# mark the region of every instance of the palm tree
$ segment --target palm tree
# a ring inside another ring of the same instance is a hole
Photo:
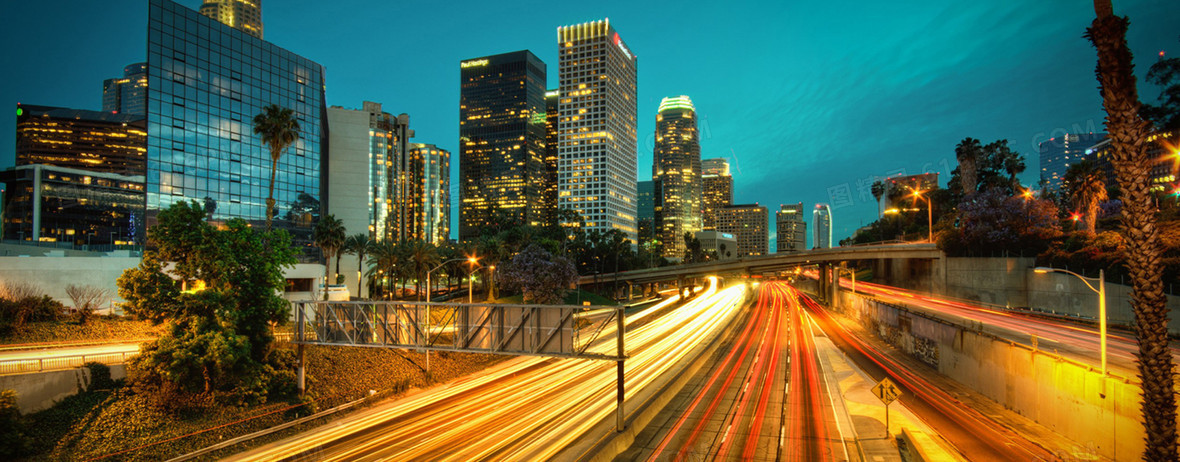
[[[366,255],[372,246],[373,242],[367,233],[358,233],[346,238],[343,249],[344,253],[349,253],[357,256],[358,270],[357,293],[357,297],[361,299],[362,285],[361,275]]]
[[[878,205],[878,212],[879,218],[882,214],[881,209],[881,199],[884,195],[885,191],[885,186],[883,182],[879,180],[875,180],[871,187],[871,192],[873,196],[876,200]]]
[[[1177,405],[1174,391],[1173,360],[1168,337],[1168,311],[1163,290],[1161,258],[1163,251],[1150,190],[1150,168],[1154,163],[1148,154],[1147,146],[1151,125],[1140,117],[1141,104],[1138,98],[1131,54],[1125,38],[1129,22],[1127,18],[1114,16],[1111,0],[1093,0],[1096,17],[1085,34],[1097,50],[1098,61],[1096,73],[1107,117],[1106,124],[1112,147],[1111,161],[1119,183],[1123,204],[1122,231],[1127,242],[1125,264],[1132,281],[1132,304],[1138,341],[1137,363],[1143,394],[1142,413],[1146,435],[1144,460],[1177,460]]]
[[[324,299],[327,300],[327,286],[330,282],[328,278],[328,273],[332,256],[336,255],[339,250],[343,245],[346,237],[346,231],[342,222],[334,217],[334,215],[329,214],[322,218],[316,225],[313,231],[313,241],[316,246],[320,248],[325,258],[325,286]]]
[[[390,281],[387,285],[382,287],[382,293],[389,298],[393,292],[395,276],[402,263],[400,246],[392,240],[375,241],[369,250],[369,259],[368,263],[369,269],[366,274],[369,278],[374,279],[380,284],[383,279]]]
[[[414,240],[407,243],[407,254],[409,257],[409,264],[412,269],[412,273],[415,278],[415,292],[421,302],[422,300],[422,292],[421,288],[428,272],[432,269],[439,263],[439,255],[437,247],[433,244],[420,240]],[[431,290],[428,286],[427,291]]]
[[[1006,151],[1003,161],[1003,166],[1009,177],[1009,181],[1013,194],[1017,193],[1022,190],[1022,186],[1016,176],[1025,171],[1027,167],[1024,158],[1019,153],[1012,151]]]
[[[964,197],[969,196],[977,191],[978,176],[977,163],[980,159],[982,151],[982,147],[979,140],[968,137],[963,140],[956,146],[955,151],[957,159],[959,163],[960,177],[960,181],[963,191]]]
[[[494,281],[492,277],[493,268],[508,256],[508,247],[505,241],[498,236],[482,236],[477,244],[477,254],[481,263],[484,265],[484,269],[488,274],[483,283],[487,288],[487,300],[490,301],[494,300],[496,294]]]
[[[1063,178],[1063,182],[1068,192],[1070,200],[1074,208],[1083,212],[1085,231],[1092,235],[1095,233],[1095,227],[1100,204],[1108,199],[1103,172],[1097,168],[1095,164],[1088,160],[1084,160],[1069,168]]]
[[[270,151],[272,161],[266,208],[266,230],[270,231],[275,208],[274,188],[278,162],[284,150],[293,144],[299,137],[300,128],[292,109],[284,108],[274,104],[265,107],[263,112],[253,117],[254,133],[260,135],[263,143],[267,145]]]

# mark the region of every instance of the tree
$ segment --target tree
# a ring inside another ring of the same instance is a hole
[[[573,264],[563,257],[556,257],[536,244],[531,244],[515,256],[501,271],[503,284],[510,289],[522,290],[524,303],[547,304],[557,304],[563,300],[566,289],[576,281],[578,276]]]
[[[297,197],[296,201],[291,202],[288,210],[285,216],[286,220],[299,226],[310,227],[312,223],[318,222],[321,208],[320,201],[315,197],[306,193],[300,193]]]
[[[366,256],[372,246],[373,242],[367,233],[358,233],[346,238],[343,249],[345,253],[357,255],[358,273],[357,289],[356,296],[362,298],[362,283],[361,276]]]
[[[271,171],[266,204],[266,227],[267,231],[271,230],[275,204],[274,193],[274,188],[278,162],[286,149],[293,144],[299,137],[300,128],[292,109],[280,107],[274,103],[265,107],[262,113],[256,115],[253,120],[254,127],[253,132],[260,136],[263,143],[268,146],[271,156]]]
[[[1012,193],[1017,193],[1022,189],[1022,185],[1016,176],[1025,171],[1027,167],[1023,156],[1013,151],[1007,149],[1005,140],[1003,155],[1003,163],[1004,169],[1008,174],[1009,183]]]
[[[875,180],[871,187],[871,192],[873,196],[877,202],[878,208],[878,216],[882,216],[881,205],[881,198],[884,196],[886,188],[883,182],[879,180]]]
[[[312,239],[316,246],[320,248],[325,258],[325,276],[324,299],[327,299],[327,287],[331,282],[328,278],[328,274],[332,257],[335,256],[343,245],[346,238],[346,231],[342,221],[337,219],[331,214],[324,216],[317,224],[313,232]],[[337,261],[337,274],[338,272],[338,260]]]
[[[389,282],[388,287],[383,286],[381,292],[388,297],[394,292],[394,283],[398,270],[403,266],[402,253],[396,242],[389,240],[382,240],[373,244],[370,250],[368,276],[379,284],[384,280]]]
[[[120,297],[128,301],[123,305],[128,313],[166,326],[162,336],[141,348],[141,354],[131,363],[146,383],[196,391],[232,390],[240,396],[247,395],[264,400],[274,379],[293,384],[294,376],[289,371],[278,374],[268,362],[273,342],[271,325],[287,320],[290,305],[279,295],[285,286],[283,268],[295,264],[295,252],[285,231],[256,231],[242,219],[230,219],[221,230],[207,224],[201,205],[194,200],[191,205],[180,202],[159,213],[157,225],[149,229],[148,237],[157,250],[145,252],[140,266],[126,270],[117,282]],[[170,268],[163,265],[165,261],[175,263]]]
[[[102,301],[109,299],[109,290],[93,286],[83,286],[70,284],[64,289],[74,305],[79,323],[83,324],[87,322],[93,313],[95,309],[99,307]]]
[[[1062,182],[1067,192],[1073,207],[1083,215],[1084,229],[1090,236],[1094,234],[1101,203],[1105,202],[1108,198],[1104,179],[1105,175],[1093,162],[1087,159],[1069,167],[1063,178]]]
[[[1161,51],[1161,58],[1152,65],[1146,77],[1147,81],[1155,85],[1162,87],[1161,94],[1157,97],[1158,105],[1144,105],[1141,110],[1145,118],[1153,122],[1157,128],[1163,131],[1175,131],[1180,130],[1180,58],[1175,57],[1169,58],[1164,58]]]
[[[437,247],[433,244],[420,240],[414,240],[407,243],[409,259],[409,263],[412,269],[412,273],[415,278],[415,292],[420,302],[422,299],[422,286],[425,281],[427,273],[439,263],[439,255]],[[427,291],[431,290],[428,286]]]
[[[977,162],[982,156],[982,148],[979,140],[972,138],[965,138],[955,148],[956,157],[959,163],[960,179],[964,196],[969,196],[977,191],[978,178],[977,175]]]
[[[702,244],[691,232],[685,232],[683,237],[686,249],[683,263],[694,263],[706,261],[706,255],[703,249]]]
[[[497,235],[493,236],[486,235],[481,237],[477,243],[476,250],[476,254],[483,265],[485,270],[488,274],[483,283],[487,290],[487,301],[495,300],[495,283],[491,276],[492,268],[506,258],[509,254],[507,245],[503,239]]]
[[[1151,125],[1140,117],[1141,104],[1138,97],[1131,54],[1125,39],[1129,22],[1128,18],[1115,16],[1110,0],[1094,0],[1096,17],[1085,34],[1096,49],[1098,58],[1096,72],[1106,114],[1106,125],[1112,148],[1110,159],[1119,183],[1123,203],[1122,230],[1127,244],[1126,265],[1132,281],[1132,304],[1138,343],[1137,364],[1143,391],[1142,415],[1147,439],[1143,459],[1148,460],[1177,460],[1177,404],[1174,392],[1173,359],[1168,336],[1168,310],[1162,282],[1162,248],[1150,188],[1150,169],[1153,164],[1147,149]]]
[[[977,194],[972,200],[960,204],[957,219],[959,226],[955,228],[947,225],[939,233],[939,245],[951,256],[975,256],[981,249],[989,253],[998,252],[1020,253],[1028,255],[1036,255],[1047,249],[1050,243],[1061,235],[1058,220],[1058,210],[1052,201],[1040,199],[1027,199],[1012,196],[1000,188],[993,188]],[[952,222],[955,220],[946,220],[942,223]]]

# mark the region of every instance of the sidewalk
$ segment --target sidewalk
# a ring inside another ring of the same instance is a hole
[[[815,324],[815,342],[825,382],[831,396],[841,398],[833,400],[839,424],[844,428],[851,427],[851,437],[855,440],[844,442],[852,459],[870,462],[903,461],[896,441],[904,429],[923,432],[938,443],[936,448],[926,447],[925,451],[939,454],[941,460],[965,460],[923,422],[898,401],[889,405],[889,435],[886,437],[885,418],[886,408],[870,390],[877,383],[849,361],[839,350]]]

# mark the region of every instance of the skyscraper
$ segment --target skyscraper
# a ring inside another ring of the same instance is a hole
[[[813,248],[823,249],[832,247],[832,219],[830,207],[826,204],[816,204],[813,214],[814,237]]]
[[[686,247],[684,236],[701,230],[701,168],[699,138],[695,109],[689,96],[665,97],[661,102],[657,113],[655,145],[653,156],[654,206],[655,214],[654,227],[659,238],[663,243],[664,256],[670,258],[683,257]]]
[[[1062,179],[1069,167],[1083,160],[1086,155],[1087,150],[1107,137],[1105,133],[1084,133],[1082,134],[1067,134],[1052,138],[1039,144],[1040,172],[1040,180],[1043,186],[1052,191],[1060,191]]]
[[[781,204],[780,209],[776,214],[776,253],[784,253],[797,252],[806,250],[806,224],[803,216],[804,212],[803,202],[795,204]]]
[[[18,105],[16,121],[16,165],[40,164],[91,171],[144,176],[147,138],[146,123],[143,115],[132,115],[44,106]]]
[[[420,236],[417,238],[436,244],[444,244],[450,237],[450,153],[432,144],[413,143],[410,148],[410,156],[419,173],[421,188],[420,194],[421,202]]]
[[[459,182],[460,204],[459,237],[462,241],[478,238],[483,230],[491,226],[506,226],[520,224],[540,225],[544,218],[546,127],[546,65],[528,50],[470,59],[461,62]]]
[[[710,158],[701,161],[702,167],[702,228],[706,230],[717,230],[716,215],[718,209],[732,204],[733,180],[731,176],[727,159],[723,158]]]
[[[422,176],[413,174],[417,165],[409,154],[412,145],[408,140],[414,136],[414,131],[408,128],[409,116],[405,114],[395,116],[383,111],[381,103],[365,101],[360,110],[332,107],[327,110],[327,119],[330,127],[328,149],[332,153],[328,168],[333,174],[328,177],[328,190],[333,191],[328,201],[327,207],[351,234],[367,231],[372,240],[398,240],[418,238],[413,232],[415,212],[422,201],[419,195],[413,194],[417,188],[413,180]]]
[[[263,39],[263,28],[261,8],[261,0],[205,0],[199,10],[201,14],[211,18],[231,27],[241,30],[259,39]]]
[[[737,256],[755,256],[768,254],[769,237],[768,232],[768,220],[769,216],[767,208],[756,204],[731,205],[723,207],[717,210],[717,232],[735,235],[737,242]]]
[[[545,175],[543,201],[544,206],[543,223],[550,224],[556,224],[558,219],[558,161],[559,157],[558,152],[559,98],[560,91],[556,89],[547,90],[545,95],[546,107],[546,129],[544,162],[545,166]]]
[[[314,258],[314,248],[309,246],[312,223],[304,217],[318,215],[326,191],[321,191],[321,174],[325,172],[326,153],[321,149],[326,139],[323,68],[319,64],[239,30],[220,23],[169,0],[149,0],[148,29],[148,138],[146,172],[146,210],[149,227],[158,211],[178,201],[196,200],[217,205],[213,219],[242,218],[260,225],[265,220],[271,161],[269,150],[253,132],[253,118],[271,104],[292,109],[300,126],[299,139],[285,150],[278,163],[274,189],[276,208],[274,228],[288,229],[296,244],[309,251],[304,258]]]
[[[144,118],[146,113],[147,83],[147,63],[136,63],[125,66],[123,78],[105,79],[103,85],[102,111],[130,115]]]
[[[647,180],[637,182],[637,212],[638,242],[642,244],[656,238],[654,230],[655,205],[654,192],[654,180]]]
[[[637,237],[636,217],[637,147],[637,60],[607,19],[558,28],[560,98],[559,107],[559,206],[574,209],[585,219],[588,228],[602,231],[619,230],[634,242]]]

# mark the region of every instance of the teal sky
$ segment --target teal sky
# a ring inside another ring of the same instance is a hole
[[[529,48],[550,66],[550,87],[556,86],[556,27],[608,17],[639,59],[639,180],[650,178],[655,111],[661,97],[685,94],[693,98],[701,123],[703,157],[730,157],[735,181],[735,203],[763,203],[774,212],[780,203],[832,203],[836,240],[874,219],[877,207],[867,189],[874,176],[940,171],[944,184],[955,163],[953,147],[961,138],[1006,139],[1027,158],[1026,184],[1037,181],[1036,143],[1067,132],[1102,131],[1103,114],[1093,72],[1096,54],[1082,35],[1093,14],[1091,1],[987,2],[962,1],[740,2],[395,2],[268,0],[263,4],[266,39],[326,66],[328,104],[359,108],[364,99],[383,103],[388,112],[410,114],[416,142],[434,143],[457,155],[460,59]],[[6,71],[0,83],[0,102],[100,109],[102,79],[119,76],[125,64],[145,60],[146,1],[45,0],[37,2],[6,2],[0,8],[0,64]],[[1130,42],[1141,76],[1162,51],[1180,53],[1180,2],[1159,0],[1115,1],[1116,12],[1131,17]],[[13,164],[15,110],[0,111],[0,168]],[[1141,85],[1141,97],[1152,102],[1160,90]],[[184,0],[179,3],[196,9],[200,0]]]

